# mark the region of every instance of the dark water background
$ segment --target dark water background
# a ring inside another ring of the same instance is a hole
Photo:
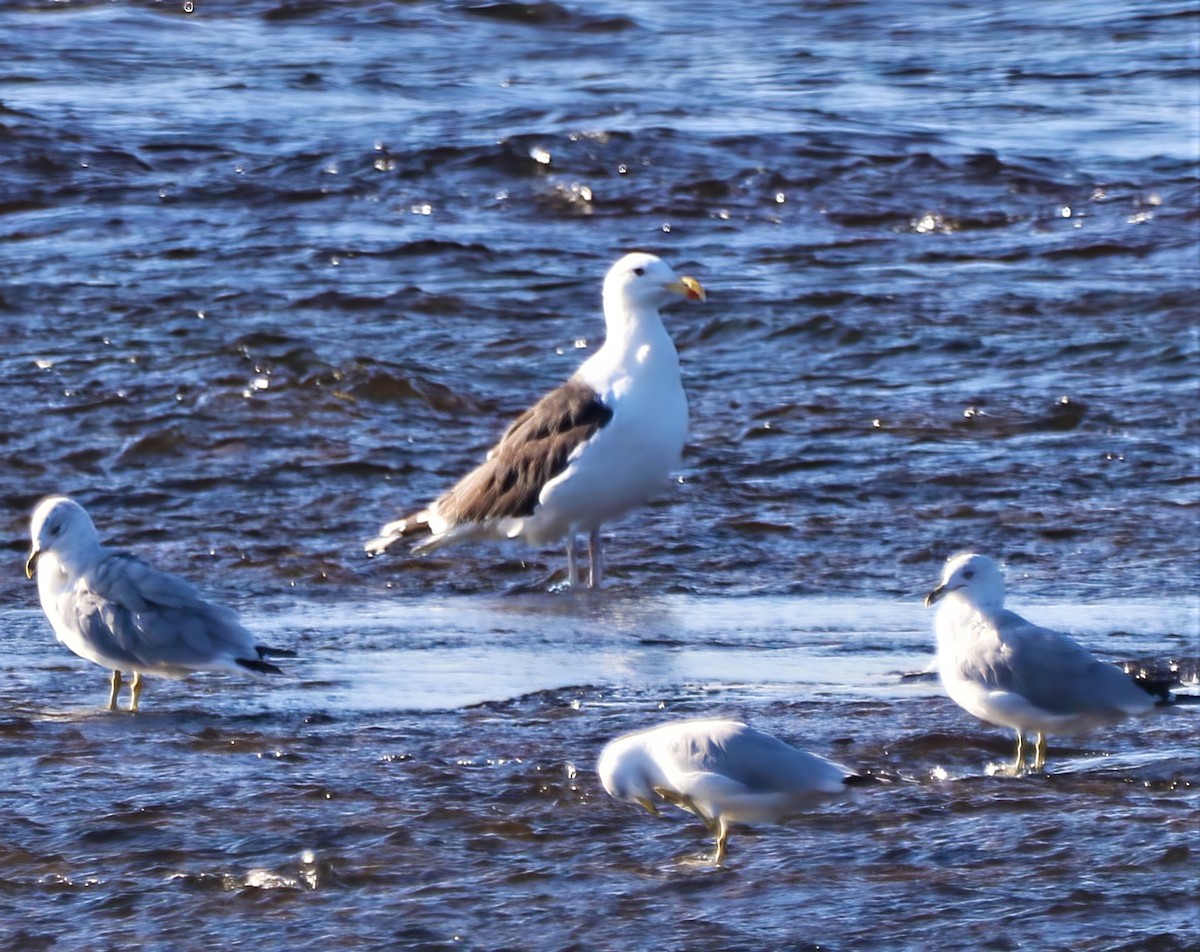
[[[930,620],[919,603],[949,553],[972,546],[1008,563],[1012,604],[1034,620],[1071,630],[1107,659],[1193,657],[1199,651],[1197,281],[1200,18],[1193,3],[719,2],[250,2],[24,3],[0,6],[0,454],[0,505],[9,570],[0,576],[7,663],[0,684],[0,938],[9,948],[738,948],[1195,949],[1200,773],[1195,707],[1164,708],[1136,723],[1052,747],[1049,775],[1011,780],[984,770],[1010,754],[1008,735],[970,719],[918,672],[931,661]],[[669,312],[692,407],[692,435],[679,485],[610,532],[610,588],[598,596],[549,594],[562,553],[496,546],[366,560],[360,543],[404,507],[427,500],[477,459],[515,411],[569,374],[599,341],[599,282],[612,259],[633,248],[654,251],[706,284],[708,304]],[[30,509],[48,491],[77,495],[111,542],[134,549],[236,606],[263,640],[299,651],[279,682],[151,682],[139,717],[103,714],[104,674],[58,647],[21,572]],[[726,867],[708,867],[702,827],[679,816],[657,821],[607,800],[591,769],[601,744],[618,732],[682,714],[731,714],[889,781],[793,826],[735,835]]]

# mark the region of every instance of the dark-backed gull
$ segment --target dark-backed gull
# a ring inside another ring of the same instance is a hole
[[[589,534],[589,587],[600,587],[603,572],[600,527],[642,504],[662,488],[680,464],[689,421],[676,349],[660,318],[659,309],[678,298],[703,302],[706,292],[695,278],[677,275],[664,261],[650,254],[636,253],[623,256],[609,271],[602,286],[606,336],[603,346],[579,367],[573,376],[518,417],[488,454],[484,462],[426,508],[388,524],[364,548],[375,556],[403,538],[415,538],[415,552],[430,552],[453,542],[482,539],[518,539],[537,546],[567,538],[568,585],[577,584],[576,535]]]

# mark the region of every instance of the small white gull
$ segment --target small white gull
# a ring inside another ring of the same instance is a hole
[[[1012,773],[1021,771],[1026,762],[1025,734],[1036,734],[1033,771],[1045,766],[1046,733],[1077,734],[1150,710],[1154,699],[1117,666],[1102,662],[1064,633],[1036,626],[1004,607],[1005,587],[1001,569],[990,557],[966,552],[951,558],[945,565],[941,584],[925,597],[926,607],[941,601],[935,617],[938,673],[948,694],[962,708],[989,723],[1017,731],[1017,751]]]
[[[740,721],[720,719],[686,719],[626,734],[607,743],[598,759],[597,770],[605,790],[617,800],[638,804],[656,816],[658,802],[667,802],[697,816],[716,837],[714,863],[720,864],[725,857],[730,823],[781,822],[847,793],[847,779],[857,776],[844,767],[793,747]]]
[[[205,601],[186,580],[156,570],[132,554],[103,547],[91,518],[81,506],[65,496],[51,496],[38,503],[31,520],[32,547],[25,570],[30,579],[36,572],[41,605],[59,641],[78,656],[112,671],[108,710],[115,710],[123,672],[132,674],[129,710],[137,712],[144,674],[177,679],[195,671],[230,671],[245,674],[281,673],[263,656],[292,654],[258,646],[252,634],[241,625],[234,610]]]
[[[567,538],[568,586],[577,584],[576,534],[589,534],[589,587],[599,588],[603,573],[600,527],[647,501],[666,484],[671,473],[679,467],[688,427],[688,411],[676,349],[661,320],[659,309],[678,298],[703,302],[706,292],[696,279],[679,275],[653,254],[635,253],[620,258],[609,271],[602,286],[606,336],[603,346],[579,367],[573,376],[517,418],[479,466],[426,508],[384,526],[364,547],[374,556],[403,538],[418,537],[414,552],[430,552],[453,542],[483,539],[518,539],[537,546]]]

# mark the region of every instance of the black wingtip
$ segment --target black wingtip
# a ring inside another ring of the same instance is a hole
[[[1177,658],[1144,658],[1125,661],[1118,664],[1130,677],[1137,686],[1154,698],[1159,705],[1175,704],[1180,699],[1173,693],[1173,689],[1196,684],[1200,677],[1200,657],[1189,656]]]
[[[894,773],[887,768],[867,768],[859,772],[846,775],[843,779],[844,786],[852,788],[895,783],[899,781],[899,775]]]
[[[277,666],[263,660],[235,659],[237,664],[251,671],[262,674],[283,674],[283,670]]]

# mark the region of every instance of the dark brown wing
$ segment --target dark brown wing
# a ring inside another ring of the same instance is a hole
[[[542,487],[563,471],[572,453],[612,419],[613,412],[588,385],[572,377],[516,419],[489,454],[489,458],[436,502],[437,512],[452,524],[484,522],[496,519],[528,516],[534,513]]]

